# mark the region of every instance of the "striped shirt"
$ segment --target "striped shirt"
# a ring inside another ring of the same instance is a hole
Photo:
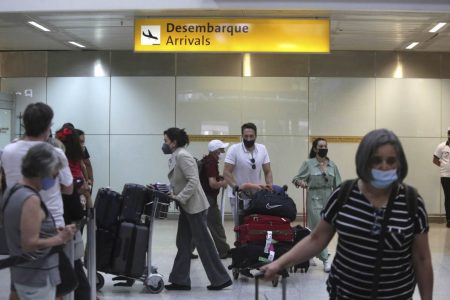
[[[327,283],[327,289],[330,295],[330,299],[370,299],[373,285],[375,264],[378,250],[379,234],[376,229],[381,222],[380,210],[373,207],[368,200],[360,191],[356,184],[343,206],[339,209],[337,202],[337,198],[340,187],[334,191],[321,214],[323,219],[334,226],[338,235],[338,243],[330,274]],[[411,218],[406,202],[405,191],[402,185],[394,200],[384,239],[383,250],[379,280],[377,299],[412,299],[416,283],[412,257],[412,246],[415,234],[425,233],[429,230],[426,210],[422,198],[418,196],[416,218]]]

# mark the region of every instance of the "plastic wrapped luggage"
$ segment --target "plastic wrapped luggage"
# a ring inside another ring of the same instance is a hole
[[[269,230],[272,234],[270,238],[276,241],[283,241],[292,242],[294,239],[294,233],[290,225],[290,219],[275,216],[252,214],[253,215],[246,216],[242,225],[238,226],[234,229],[238,234],[238,239],[236,245],[242,245],[254,241],[263,241],[267,239],[267,233]]]
[[[95,202],[96,218],[96,223],[97,227],[110,230],[119,223],[119,217],[121,213],[123,198],[122,200],[122,195],[118,193],[107,188],[100,188],[97,193]]]
[[[140,278],[143,274],[146,267],[146,257],[149,234],[149,228],[144,225],[138,225],[127,222],[121,222],[114,248],[114,254],[112,268],[112,273],[133,278]]]
[[[144,213],[145,207],[150,201],[149,189],[142,185],[129,183],[124,185],[122,194],[123,198],[123,203],[121,216],[121,220],[122,220],[136,224],[141,224],[145,223],[145,219],[140,219]]]

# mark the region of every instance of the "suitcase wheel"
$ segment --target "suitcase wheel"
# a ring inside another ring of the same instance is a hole
[[[273,287],[277,287],[278,285],[279,280],[277,276],[276,278],[272,280],[272,285]]]
[[[232,271],[232,273],[234,280],[237,280],[239,277],[239,270],[238,268],[234,268]]]
[[[148,284],[145,280],[144,285],[144,291],[147,293],[156,294],[161,292],[164,288],[164,280],[160,277],[152,277],[150,280],[150,282]]]
[[[96,289],[97,291],[101,290],[105,283],[104,277],[100,273],[96,272]]]

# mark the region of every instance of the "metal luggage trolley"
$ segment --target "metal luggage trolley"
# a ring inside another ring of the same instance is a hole
[[[116,284],[122,286],[132,286],[136,280],[142,281],[144,285],[144,292],[155,294],[161,292],[164,288],[164,283],[163,276],[159,274],[156,267],[152,265],[152,240],[154,228],[154,221],[156,218],[160,218],[161,208],[169,206],[171,200],[167,194],[150,188],[149,187],[150,201],[145,205],[150,207],[149,215],[142,214],[141,219],[142,223],[148,225],[148,239],[146,261],[146,268],[143,274],[140,278],[132,278],[119,274],[110,273],[119,276],[114,279],[125,280],[125,282]],[[103,287],[105,281],[102,275],[97,271],[97,291]]]
[[[235,213],[234,222],[235,228],[243,223],[244,211],[248,206],[252,198],[250,192],[243,190],[238,188],[240,187],[234,187],[234,193],[236,197]],[[250,277],[255,277],[249,271],[253,269],[257,269],[266,263],[259,263],[261,264],[254,265],[247,267],[242,268],[236,267],[232,267],[232,271],[233,279],[236,280],[238,279],[240,274]],[[236,240],[235,238],[235,246],[238,247],[237,243],[239,242],[239,233],[237,230],[235,233]],[[279,278],[278,277],[274,279],[273,278],[272,283],[273,287],[277,286],[279,282]]]

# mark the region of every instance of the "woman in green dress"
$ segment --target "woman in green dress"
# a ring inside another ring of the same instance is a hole
[[[307,198],[307,226],[313,231],[319,223],[321,218],[320,214],[328,199],[331,193],[341,182],[341,178],[336,164],[327,157],[328,150],[327,141],[323,138],[316,138],[313,142],[308,159],[304,161],[297,175],[293,178],[292,182],[295,186],[308,189]],[[324,272],[329,272],[331,268],[331,261],[327,247],[317,257],[324,263]]]

